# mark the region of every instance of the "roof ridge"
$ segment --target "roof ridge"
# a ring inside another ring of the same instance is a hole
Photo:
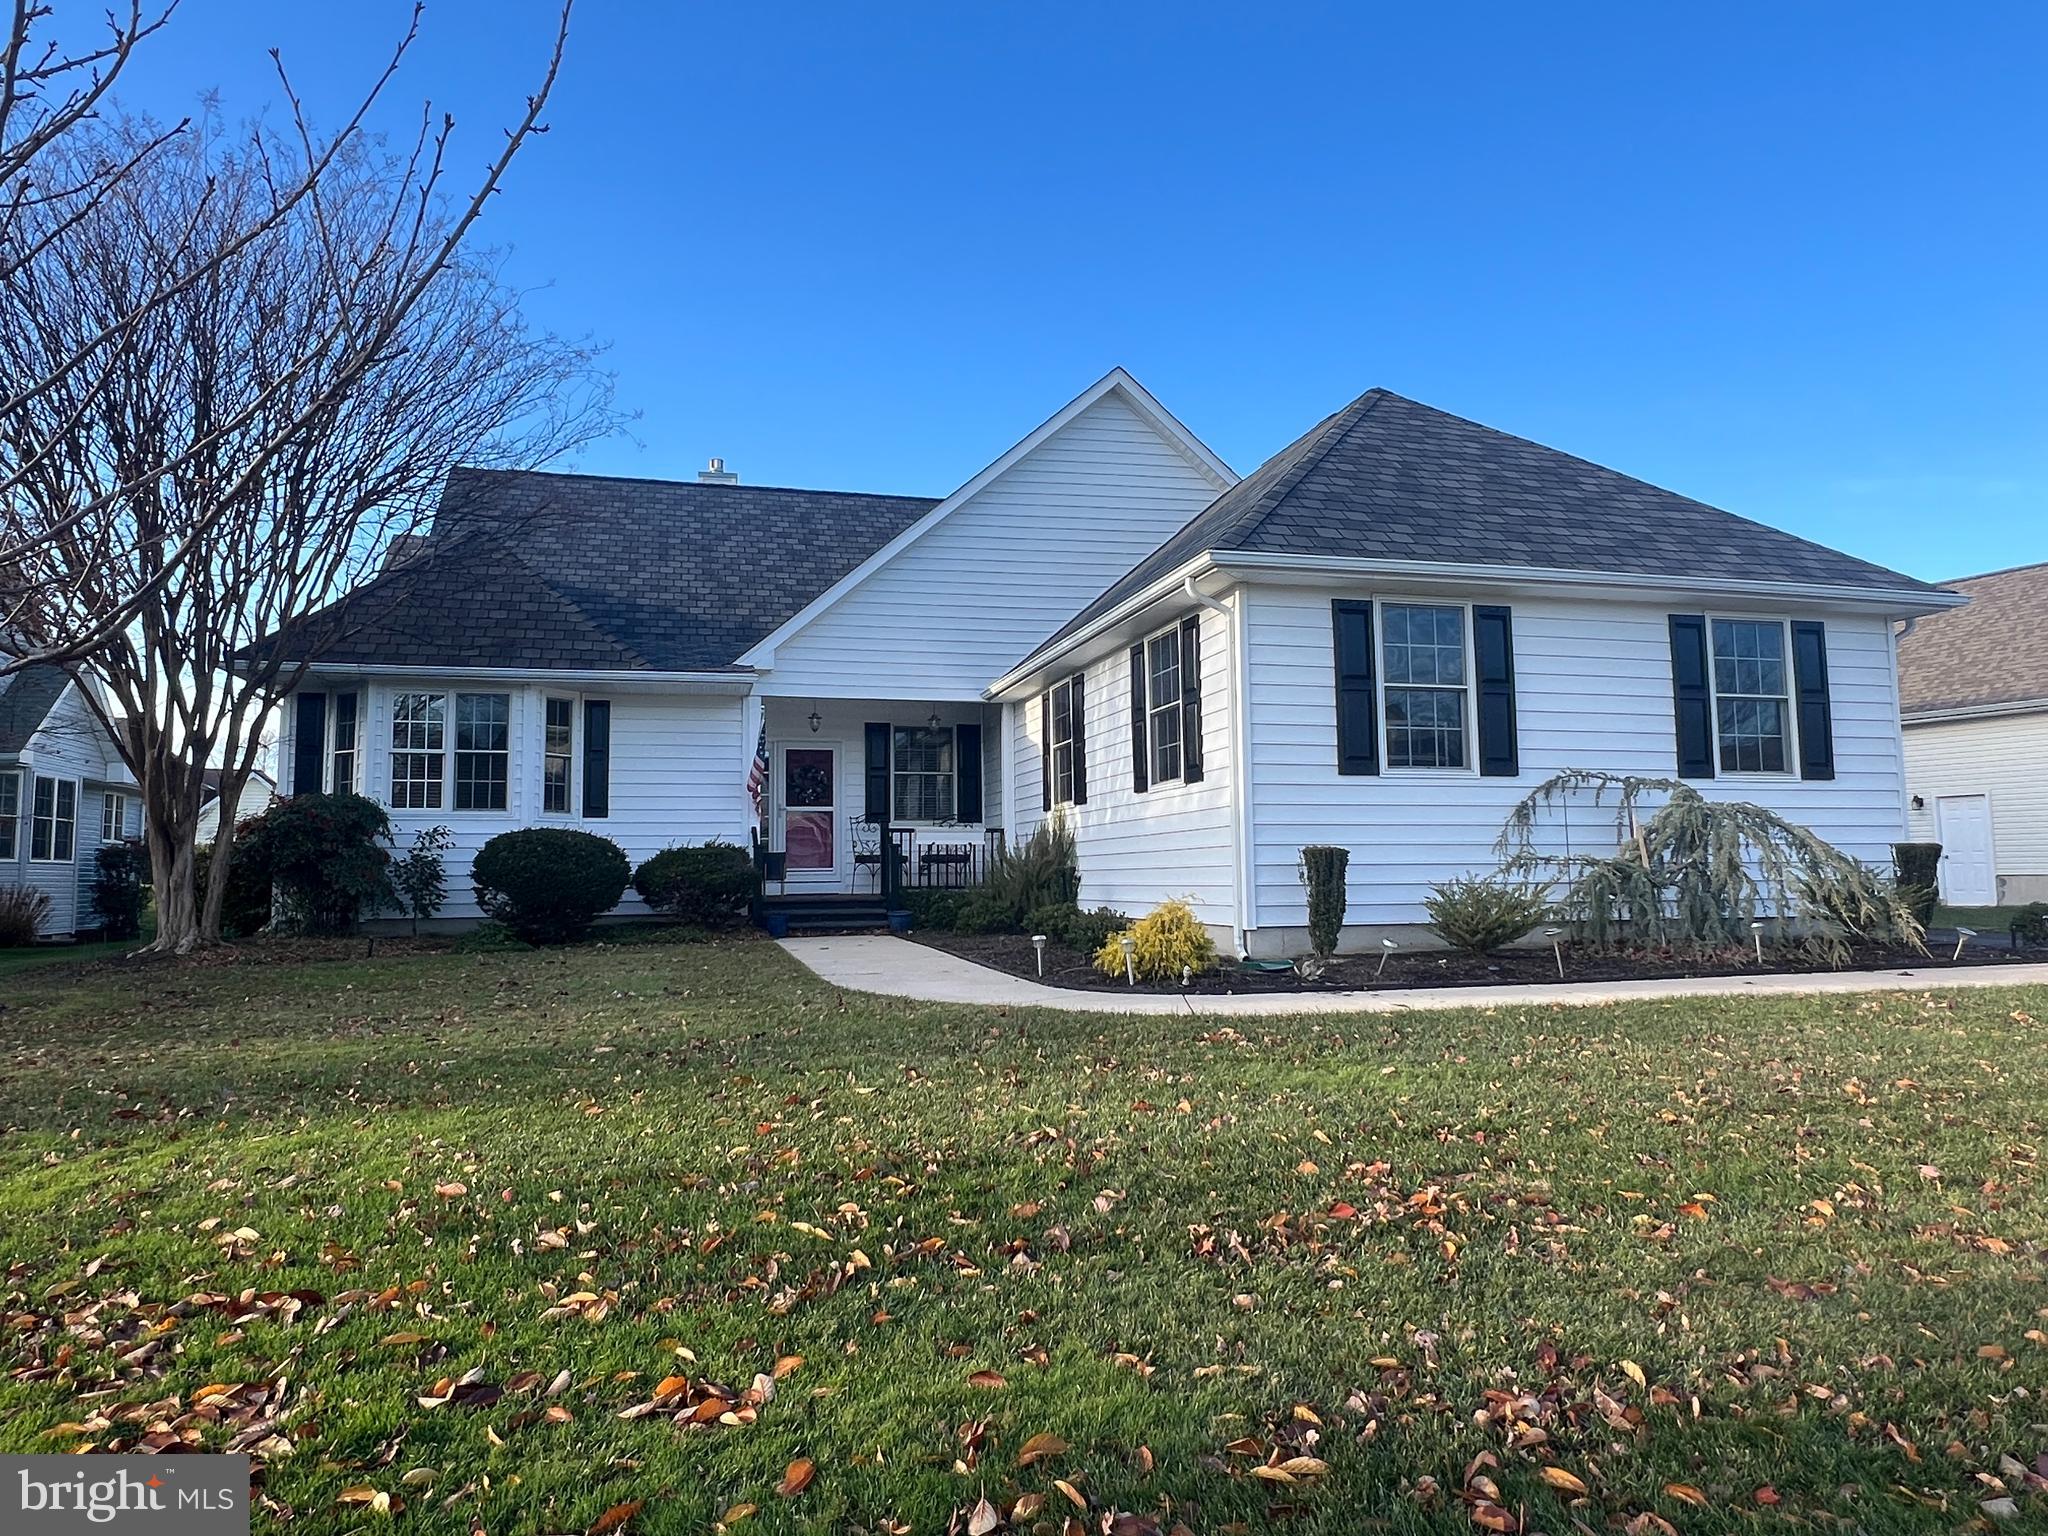
[[[918,501],[936,504],[945,498],[920,494],[843,490],[825,488],[733,482],[717,483],[667,477],[624,475],[568,470],[518,469],[476,465],[458,465],[449,471],[451,477],[458,474],[602,481],[626,484],[640,484],[714,492],[735,491],[752,492],[769,491],[793,494],[894,501]]]
[[[2042,569],[2048,569],[2048,559],[2031,561],[1978,573],[1942,579],[1942,584],[1958,584]]]
[[[1262,493],[1244,518],[1236,520],[1221,534],[1232,537],[1252,538],[1267,519],[1274,515],[1312,470],[1351,434],[1388,393],[1376,385],[1327,418],[1321,429],[1313,434],[1311,445],[1278,480],[1271,493]],[[1342,430],[1332,430],[1342,421]]]

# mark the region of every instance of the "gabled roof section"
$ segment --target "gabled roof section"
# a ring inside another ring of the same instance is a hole
[[[682,672],[728,669],[745,650],[937,504],[930,498],[469,468],[450,474],[429,538],[398,553],[384,572],[350,596],[292,629],[285,639],[317,633],[329,638],[322,663]]]
[[[0,753],[13,754],[21,752],[61,697],[69,681],[67,674],[59,666],[39,663],[25,666],[15,673],[0,677]]]
[[[976,495],[1107,395],[1116,393],[1222,491],[1238,483],[1234,471],[1157,401],[1128,371],[1118,365],[950,495],[938,503],[762,638],[738,659],[747,664],[771,666],[776,647],[945,520]]]
[[[2048,708],[2048,561],[1957,580],[1946,585],[1970,598],[1966,606],[1920,619],[1898,646],[1901,709],[1906,716],[1957,711],[1996,713],[1999,706]]]
[[[1199,555],[1226,552],[1656,577],[1710,578],[1937,594],[1931,585],[1567,454],[1376,388],[1318,424],[1230,490],[1111,587],[1034,654],[1042,655]]]

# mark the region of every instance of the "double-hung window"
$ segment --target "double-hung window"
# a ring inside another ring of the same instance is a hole
[[[548,697],[545,701],[543,759],[542,811],[551,814],[567,814],[571,811],[574,744],[575,700],[568,698]]]
[[[1387,765],[1393,769],[1464,769],[1468,767],[1469,669],[1467,662],[1467,611],[1463,606],[1410,603],[1380,604],[1383,660],[1382,673]]]
[[[893,727],[893,813],[895,820],[913,822],[942,822],[954,819],[957,801],[956,740],[953,726]]]
[[[77,803],[77,785],[75,781],[37,775],[34,785],[30,856],[32,861],[65,863],[73,861],[75,850]]]
[[[353,792],[357,785],[359,695],[355,693],[336,693],[331,701],[330,791],[337,794]]]
[[[126,796],[117,792],[107,792],[103,794],[101,836],[99,841],[110,844],[122,841],[124,836]]]
[[[455,694],[454,808],[458,810],[503,810],[508,804],[510,695],[502,693]]]
[[[12,861],[18,857],[18,830],[21,813],[21,776],[18,771],[0,770],[0,861]]]
[[[1147,694],[1147,732],[1150,754],[1150,783],[1154,787],[1180,779],[1183,773],[1183,701],[1181,633],[1178,625],[1149,639],[1146,646]]]
[[[438,693],[402,692],[394,696],[392,724],[391,805],[401,809],[439,809],[443,804],[447,695]]]
[[[1051,802],[1056,805],[1074,804],[1076,788],[1075,762],[1076,746],[1076,721],[1075,694],[1081,679],[1076,678],[1062,681],[1050,690],[1050,759],[1052,779]]]
[[[1721,773],[1789,773],[1792,760],[1786,633],[1781,620],[1712,619],[1712,680],[1715,708],[1715,734]]]

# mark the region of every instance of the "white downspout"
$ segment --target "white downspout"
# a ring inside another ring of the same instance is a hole
[[[1227,693],[1233,744],[1232,785],[1233,941],[1239,959],[1246,957],[1250,882],[1248,877],[1250,794],[1249,731],[1244,709],[1246,690],[1241,680],[1246,663],[1243,632],[1238,608],[1199,592],[1192,574],[1183,578],[1183,592],[1192,602],[1224,616],[1230,652],[1226,665]]]

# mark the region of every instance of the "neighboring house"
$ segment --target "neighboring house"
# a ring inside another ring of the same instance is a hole
[[[254,769],[244,784],[237,803],[236,819],[238,823],[260,815],[278,799],[276,781],[263,769]],[[219,786],[222,770],[217,767],[203,770],[202,806],[197,823],[196,843],[202,850],[211,845],[217,837],[220,819]]]
[[[140,835],[140,804],[135,783],[74,680],[56,666],[32,665],[0,678],[0,886],[31,886],[45,891],[52,901],[41,935],[59,939],[98,926],[91,899],[95,852],[103,843]]]
[[[397,833],[445,822],[457,837],[449,915],[477,913],[460,863],[496,831],[549,823],[604,831],[638,860],[672,842],[750,837],[749,771],[765,735],[766,845],[786,855],[788,892],[840,897],[874,888],[876,829],[886,826],[912,884],[974,877],[990,845],[1024,838],[1058,805],[1076,827],[1085,902],[1136,912],[1183,895],[1229,946],[1267,956],[1305,947],[1299,847],[1338,842],[1351,850],[1347,945],[1418,924],[1432,882],[1496,867],[1492,844],[1509,807],[1550,774],[1571,767],[1694,779],[1706,793],[1772,805],[1861,859],[1885,864],[1905,825],[1893,625],[1962,601],[1926,584],[1378,389],[1361,396],[1241,481],[1122,370],[1112,372],[944,500],[576,476],[458,471],[427,542],[312,625],[331,641],[284,717],[284,789],[354,787],[390,806]],[[1545,834],[1612,846],[1612,812],[1585,806]]]
[[[1957,906],[2048,901],[2048,562],[1958,580],[1947,584],[1970,599],[1966,608],[1921,619],[1899,643],[1899,660],[1911,833],[1915,839],[1943,844],[1939,886],[1944,900]]]

